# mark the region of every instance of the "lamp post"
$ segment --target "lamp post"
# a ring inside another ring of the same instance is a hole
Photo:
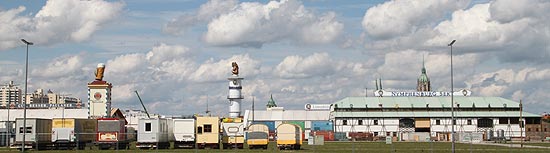
[[[27,131],[26,126],[26,101],[28,100],[27,97],[27,92],[28,74],[28,51],[29,45],[33,45],[33,43],[25,40],[26,39],[21,39],[22,42],[26,44],[26,56],[25,73],[25,92],[24,97],[25,95],[25,100],[23,103],[24,108],[23,119],[23,137],[21,147],[21,151],[24,152],[25,152],[25,136]]]
[[[454,126],[455,122],[454,115],[454,93],[453,70],[453,63],[452,49],[453,45],[456,41],[457,40],[453,40],[447,45],[450,46],[451,52],[450,51],[450,55],[451,79],[451,121],[452,131],[451,135],[452,147],[452,153],[455,153],[455,135]]]

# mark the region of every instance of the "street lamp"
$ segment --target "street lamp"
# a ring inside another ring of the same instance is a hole
[[[25,136],[27,131],[26,126],[26,101],[28,100],[27,97],[27,91],[28,73],[28,51],[29,45],[33,45],[33,43],[25,40],[26,39],[21,39],[22,42],[26,44],[26,56],[25,73],[25,92],[24,97],[25,95],[25,100],[23,103],[24,108],[23,129],[23,137],[22,142],[23,142],[21,146],[21,151],[24,152],[25,152]]]
[[[452,147],[452,153],[455,153],[455,135],[454,126],[455,122],[454,115],[454,88],[453,83],[454,85],[453,78],[453,63],[452,49],[453,45],[456,41],[457,40],[453,40],[447,45],[450,46],[451,51],[450,54],[450,59],[451,65],[450,63],[451,71],[451,121],[452,131],[451,135]]]

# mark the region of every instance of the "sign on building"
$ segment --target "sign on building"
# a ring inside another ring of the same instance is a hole
[[[331,104],[311,104],[307,103],[309,104],[305,104],[304,108],[306,109],[304,110],[330,110]]]

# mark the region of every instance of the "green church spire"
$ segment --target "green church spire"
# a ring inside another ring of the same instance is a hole
[[[426,72],[424,56],[423,55],[422,67],[421,71],[421,75],[419,77],[417,81],[417,91],[431,91],[431,86],[429,77],[428,77]]]
[[[278,106],[276,105],[274,100],[273,99],[272,93],[271,96],[270,100],[269,100],[267,105],[266,106],[267,108],[276,107]]]

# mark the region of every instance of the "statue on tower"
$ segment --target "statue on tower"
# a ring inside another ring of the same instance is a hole
[[[232,62],[232,69],[233,67],[232,72],[233,75],[238,75],[239,71],[239,68],[236,62]]]
[[[99,63],[97,66],[95,74],[95,80],[100,81],[102,81],[104,75],[105,65],[104,63]]]

